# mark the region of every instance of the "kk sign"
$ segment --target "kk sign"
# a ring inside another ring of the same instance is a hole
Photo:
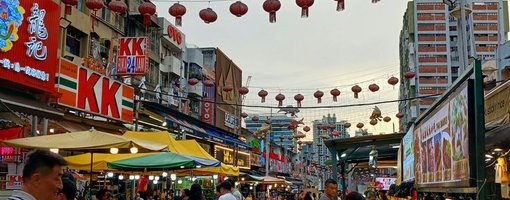
[[[31,88],[50,93],[54,93],[54,77],[58,64],[58,54],[59,31],[60,6],[53,1],[43,0],[0,0],[0,78],[18,84]]]
[[[128,76],[131,75],[143,75],[147,73],[149,62],[148,58],[149,50],[149,39],[146,37],[120,37],[119,40],[119,45],[120,45],[117,63],[117,75],[123,76],[124,75]]]
[[[60,70],[57,74],[57,82],[58,92],[62,94],[58,101],[59,104],[65,106],[77,109],[82,111],[120,121],[131,123],[133,119],[133,111],[134,89],[131,87],[102,75],[84,67],[80,67],[62,58]]]

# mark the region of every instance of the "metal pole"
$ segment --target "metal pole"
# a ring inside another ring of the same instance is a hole
[[[468,63],[468,53],[467,42],[468,44],[466,25],[466,15],[465,0],[459,0],[460,12],[460,19],[457,19],[459,25],[458,29],[458,33],[460,37],[459,44],[460,47],[459,52],[459,59],[461,71],[458,73],[462,74],[467,67]]]
[[[43,122],[42,127],[43,125],[42,131],[42,135],[47,135],[48,129],[48,120],[47,118],[43,118],[42,121]]]
[[[485,130],[484,107],[483,79],[482,76],[481,61],[476,59],[474,70],[474,92],[475,90],[474,98],[475,106],[474,110],[475,116],[475,132],[476,138],[475,142],[477,147],[485,147]],[[485,156],[485,151],[476,151],[476,176],[478,193],[476,199],[485,200],[487,196],[485,186],[487,179],[486,179]]]
[[[265,137],[266,145],[265,151],[266,151],[265,168],[265,176],[269,176],[269,160],[270,141],[269,137],[271,133],[272,129],[272,124],[270,124],[271,127],[269,132],[267,133]],[[270,118],[272,118],[272,110],[271,108],[270,114]]]
[[[331,155],[332,159],[332,166],[333,170],[332,177],[333,180],[338,181],[338,175],[337,177],[338,172],[337,165],[338,160],[337,159],[337,152],[334,150],[330,150]]]

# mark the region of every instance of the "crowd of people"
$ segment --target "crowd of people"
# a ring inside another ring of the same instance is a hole
[[[34,150],[28,154],[22,174],[23,176],[23,183],[22,190],[18,191],[14,191],[13,195],[8,198],[8,200],[75,200],[77,191],[76,185],[76,181],[71,173],[63,173],[63,170],[67,163],[62,156],[47,150]],[[216,186],[216,196],[217,200],[257,200],[249,195],[245,198],[235,186],[235,180],[230,178],[222,182]],[[166,200],[206,200],[202,188],[199,184],[195,183],[188,189],[181,190],[179,196],[174,197],[170,195],[173,191],[168,192],[165,190],[151,199]],[[325,183],[324,193],[320,196],[318,200],[342,200],[337,190],[338,186],[337,182],[332,179],[328,179]],[[381,194],[377,195],[373,194],[365,194],[365,196],[357,192],[351,192],[346,196],[345,200],[386,200],[385,198],[381,198]],[[302,191],[290,199],[297,200],[317,200],[317,194],[309,192]],[[95,196],[97,200],[113,200],[113,195],[109,192],[105,190],[99,190]],[[149,200],[138,195],[135,200]]]

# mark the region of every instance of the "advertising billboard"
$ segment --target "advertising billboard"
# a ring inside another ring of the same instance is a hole
[[[148,54],[149,56],[149,38],[145,37],[119,37],[119,52],[117,62],[117,75],[124,76],[141,75],[145,75],[148,69],[149,61]]]
[[[59,29],[60,8],[58,4],[52,1],[44,0],[0,0],[0,13],[2,13],[2,18],[0,21],[0,78],[12,82],[23,85],[30,88],[49,93],[54,93],[55,73],[58,66],[58,59]]]
[[[132,123],[133,119],[134,97],[134,89],[129,86],[86,68],[78,66],[62,58],[59,73],[57,73],[57,91],[63,95],[58,100],[58,104],[64,106],[72,108],[100,116],[116,120]]]
[[[413,128],[415,127],[411,127],[403,138],[402,141],[402,171],[402,181],[407,182],[405,181],[410,181],[414,179],[414,171],[415,165],[414,160],[414,156],[413,149],[414,151],[413,140]]]
[[[375,185],[376,187],[381,189],[382,190],[389,190],[389,189],[392,184],[396,184],[396,178],[392,177],[377,177],[376,180]]]
[[[413,145],[414,149],[415,176],[417,184],[423,187],[431,186],[443,186],[466,187],[470,186],[470,177],[472,177],[470,165],[470,147],[469,143],[470,132],[469,125],[472,124],[472,117],[468,111],[470,111],[473,103],[472,98],[469,92],[470,84],[467,82],[458,87],[420,121],[416,125],[414,129]]]

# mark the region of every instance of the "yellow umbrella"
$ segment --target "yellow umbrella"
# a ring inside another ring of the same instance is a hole
[[[4,146],[33,149],[60,149],[74,151],[95,151],[93,152],[108,150],[112,148],[123,149],[128,149],[134,147],[143,151],[159,151],[167,149],[167,145],[159,143],[155,143],[140,139],[130,138],[98,131],[92,129],[88,131],[75,132],[43,136],[23,138],[3,141]]]
[[[102,171],[111,170],[107,167],[107,163],[121,160],[133,158],[150,155],[155,153],[138,153],[136,154],[94,154],[92,163],[93,167],[93,171],[97,172],[98,171]],[[91,153],[79,154],[81,155],[69,156],[64,158],[68,163],[68,168],[76,170],[90,170],[90,161]]]

